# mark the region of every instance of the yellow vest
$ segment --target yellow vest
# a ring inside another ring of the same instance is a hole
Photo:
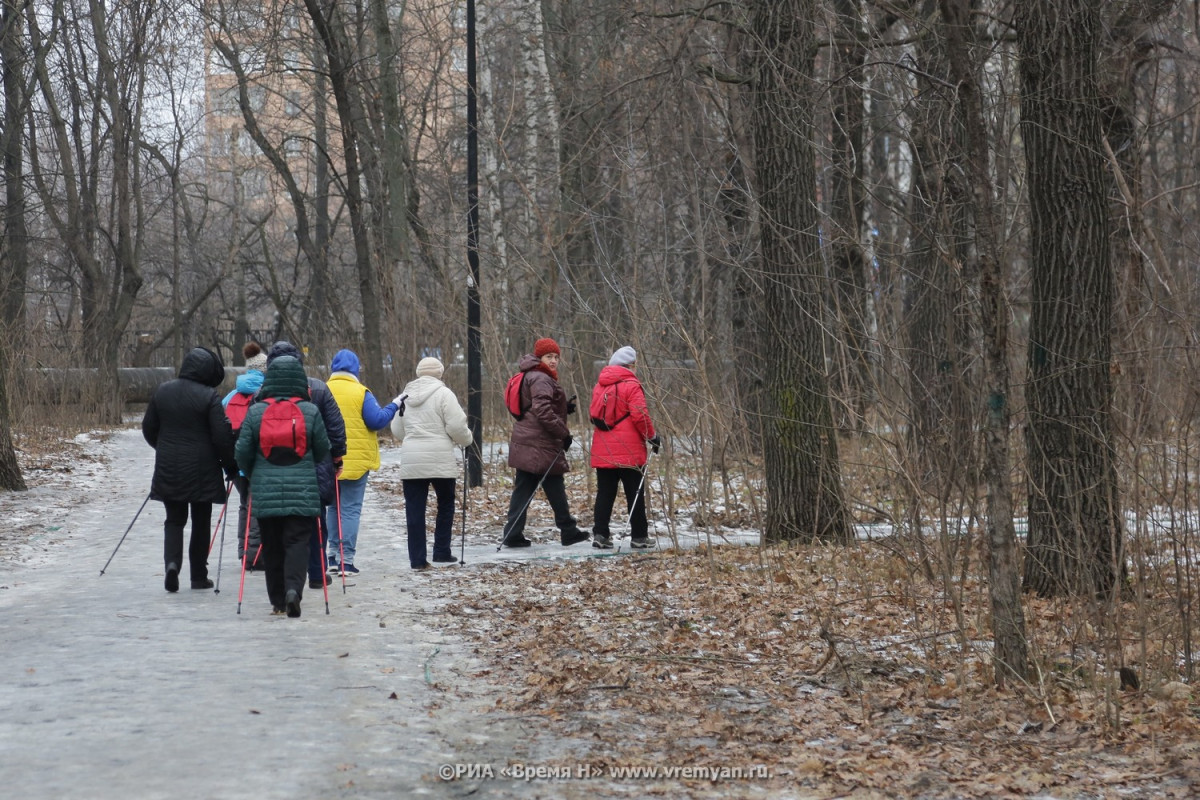
[[[343,463],[342,480],[354,480],[360,478],[369,471],[378,470],[381,464],[377,432],[368,430],[363,419],[362,410],[367,388],[350,373],[333,373],[326,383],[341,411],[346,429],[347,451]]]

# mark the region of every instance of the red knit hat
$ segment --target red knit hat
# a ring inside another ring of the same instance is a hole
[[[547,354],[552,353],[561,355],[561,351],[558,344],[551,338],[543,338],[536,341],[533,352],[534,356],[540,359]]]

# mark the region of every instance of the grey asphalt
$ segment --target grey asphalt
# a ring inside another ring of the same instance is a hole
[[[420,573],[408,570],[401,514],[368,494],[360,540],[360,575],[344,594],[339,582],[330,587],[328,616],[319,591],[306,591],[300,620],[271,616],[261,575],[248,574],[240,615],[233,526],[227,529],[219,593],[186,588],[173,595],[163,591],[161,504],[151,500],[103,576],[98,574],[148,491],[153,454],[136,429],[124,429],[105,442],[83,442],[79,451],[88,455],[70,471],[28,492],[0,495],[0,512],[9,523],[0,568],[0,796],[25,799],[72,798],[561,797],[604,792],[595,782],[530,784],[498,778],[444,782],[437,777],[441,765],[572,764],[573,742],[538,734],[534,722],[484,711],[505,688],[484,675],[469,645],[439,630],[437,611],[470,570],[457,568]],[[468,545],[467,562],[503,559],[491,544]],[[219,546],[209,562],[215,578]]]

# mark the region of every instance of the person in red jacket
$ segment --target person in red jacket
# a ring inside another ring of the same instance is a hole
[[[566,454],[573,440],[567,425],[567,417],[574,409],[574,401],[568,399],[557,378],[561,351],[554,339],[544,338],[536,341],[533,353],[522,356],[518,367],[523,376],[520,389],[520,415],[514,425],[511,436],[508,462],[515,470],[513,489],[501,543],[510,548],[531,546],[531,542],[524,535],[527,508],[539,486],[543,489],[554,513],[555,525],[560,529],[562,546],[569,546],[589,539],[589,533],[579,528],[576,520],[570,513],[563,475],[570,469]]]
[[[618,485],[623,486],[631,527],[631,548],[650,549],[657,543],[649,537],[643,494],[644,468],[647,462],[647,443],[656,454],[661,444],[647,409],[643,388],[635,373],[637,353],[631,346],[623,346],[614,352],[593,390],[590,411],[596,429],[593,434],[590,465],[596,470],[597,492],[594,505],[593,546],[597,548],[612,548],[610,522]]]

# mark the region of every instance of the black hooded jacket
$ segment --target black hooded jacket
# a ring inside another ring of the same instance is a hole
[[[151,493],[152,499],[185,502],[225,503],[226,497],[222,469],[235,476],[237,468],[234,458],[234,435],[215,388],[224,380],[224,368],[218,354],[198,346],[185,356],[177,378],[161,385],[152,397],[142,422],[143,437],[156,451]]]

